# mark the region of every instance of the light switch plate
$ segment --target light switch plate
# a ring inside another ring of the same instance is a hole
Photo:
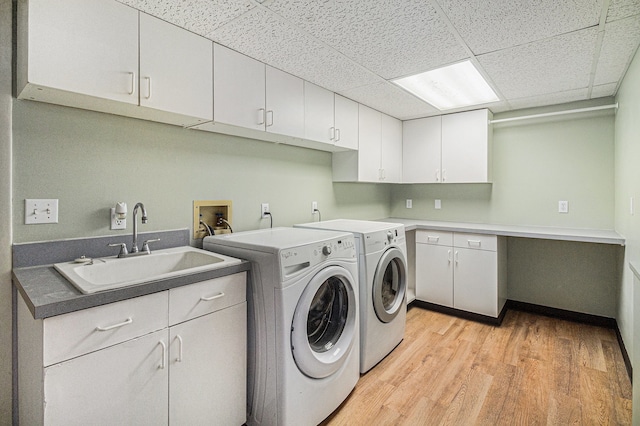
[[[406,207],[407,209],[411,209],[412,207],[412,199],[406,199]]]
[[[435,209],[441,209],[441,201],[440,199],[436,199],[434,205]]]
[[[25,224],[35,224],[58,223],[58,199],[25,199]]]

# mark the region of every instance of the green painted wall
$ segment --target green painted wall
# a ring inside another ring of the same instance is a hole
[[[630,354],[634,368],[634,407],[640,407],[640,379],[637,375],[640,371],[640,293],[634,290],[633,275],[627,264],[632,261],[636,266],[640,266],[640,97],[640,56],[637,52],[618,92],[617,99],[619,106],[615,124],[616,128],[615,142],[616,146],[615,179],[616,183],[615,196],[615,225],[617,232],[626,238],[626,249],[618,300],[618,321],[625,343]],[[640,410],[634,408],[634,424],[640,424]],[[634,214],[630,210],[630,198],[634,199]]]
[[[316,220],[311,214],[311,202],[316,200],[323,219],[342,217],[372,219],[389,216],[390,194],[388,185],[331,183],[331,153],[192,130],[145,121],[16,99],[13,110],[14,164],[14,214],[13,227],[15,243],[123,233],[109,230],[109,209],[118,201],[127,201],[130,211],[138,200],[144,203],[149,215],[149,223],[138,228],[142,231],[192,227],[194,200],[233,200],[233,229],[239,231],[269,226],[269,219],[260,219],[260,203],[269,201],[275,227]],[[24,225],[24,202],[26,198],[59,198],[59,224]],[[126,235],[131,234],[131,214]]]

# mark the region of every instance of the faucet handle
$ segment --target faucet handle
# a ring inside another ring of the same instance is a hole
[[[111,244],[108,244],[109,247],[120,247],[120,251],[118,255],[118,258],[120,258],[124,257],[128,255],[128,251],[125,243],[115,243]]]
[[[155,238],[157,239],[152,239],[144,241],[142,249],[143,252],[146,252],[150,254],[151,252],[148,244],[154,242],[160,241],[160,238]]]

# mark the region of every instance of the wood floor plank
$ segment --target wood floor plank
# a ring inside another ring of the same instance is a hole
[[[631,386],[614,332],[608,329],[548,318],[525,312],[508,311],[500,327],[472,322],[412,306],[407,313],[407,325],[404,340],[391,354],[361,378],[351,395],[330,417],[323,422],[323,426],[346,425],[521,425],[609,424],[626,425],[631,423]]]

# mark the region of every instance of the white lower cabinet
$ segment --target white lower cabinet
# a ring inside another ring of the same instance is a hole
[[[246,273],[243,272],[149,295],[35,321],[21,298],[18,307],[18,399],[20,424],[33,425],[154,425],[209,424],[242,425],[246,420]],[[60,350],[67,345],[69,350]]]
[[[506,301],[506,238],[493,235],[458,233],[442,231],[417,230],[416,235],[416,299],[427,302],[460,310],[497,318],[501,312]]]

